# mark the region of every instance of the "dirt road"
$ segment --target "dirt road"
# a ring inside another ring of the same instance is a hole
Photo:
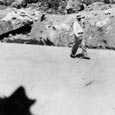
[[[36,103],[32,106],[31,110],[34,115],[115,115],[115,51],[99,50],[88,50],[89,54],[91,58],[90,60],[77,59],[73,59],[69,56],[71,49],[69,48],[60,48],[56,47],[38,46],[27,45],[11,44],[2,44],[1,42],[0,47],[0,95],[2,96],[6,95],[7,96],[11,94],[15,89],[21,85],[25,87],[28,97],[36,99]]]

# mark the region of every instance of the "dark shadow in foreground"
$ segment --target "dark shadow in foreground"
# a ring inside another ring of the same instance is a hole
[[[0,98],[0,115],[33,115],[29,112],[31,111],[29,110],[31,105],[35,103],[35,100],[31,99],[29,99],[26,95],[24,87],[23,88],[22,86],[18,88],[12,95],[8,97]]]

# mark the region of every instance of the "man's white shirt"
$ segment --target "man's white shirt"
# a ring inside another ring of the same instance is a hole
[[[85,31],[83,29],[78,22],[79,21],[74,21],[73,26],[73,33],[78,37],[79,37],[79,33],[83,33]]]

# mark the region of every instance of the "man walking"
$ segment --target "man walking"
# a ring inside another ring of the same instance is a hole
[[[85,45],[85,38],[83,37],[84,31],[82,27],[81,26],[81,18],[79,17],[76,18],[78,19],[75,19],[72,26],[74,38],[74,44],[72,48],[71,55],[69,55],[73,58],[79,57],[82,58],[86,59],[90,59],[88,56]],[[82,55],[76,55],[76,53],[80,45],[81,44],[82,51]]]

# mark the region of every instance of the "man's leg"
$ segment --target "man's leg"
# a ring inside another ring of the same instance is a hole
[[[85,39],[83,39],[81,44],[82,52],[82,57],[88,59],[90,59],[86,50]]]
[[[82,52],[82,53],[84,56],[88,54],[87,53],[85,43],[85,39],[83,39],[81,44]]]
[[[74,39],[75,39],[73,47],[72,46],[71,56],[73,59],[76,55],[76,53],[78,49],[80,44],[81,44],[82,40],[83,39],[80,39],[74,35]]]

